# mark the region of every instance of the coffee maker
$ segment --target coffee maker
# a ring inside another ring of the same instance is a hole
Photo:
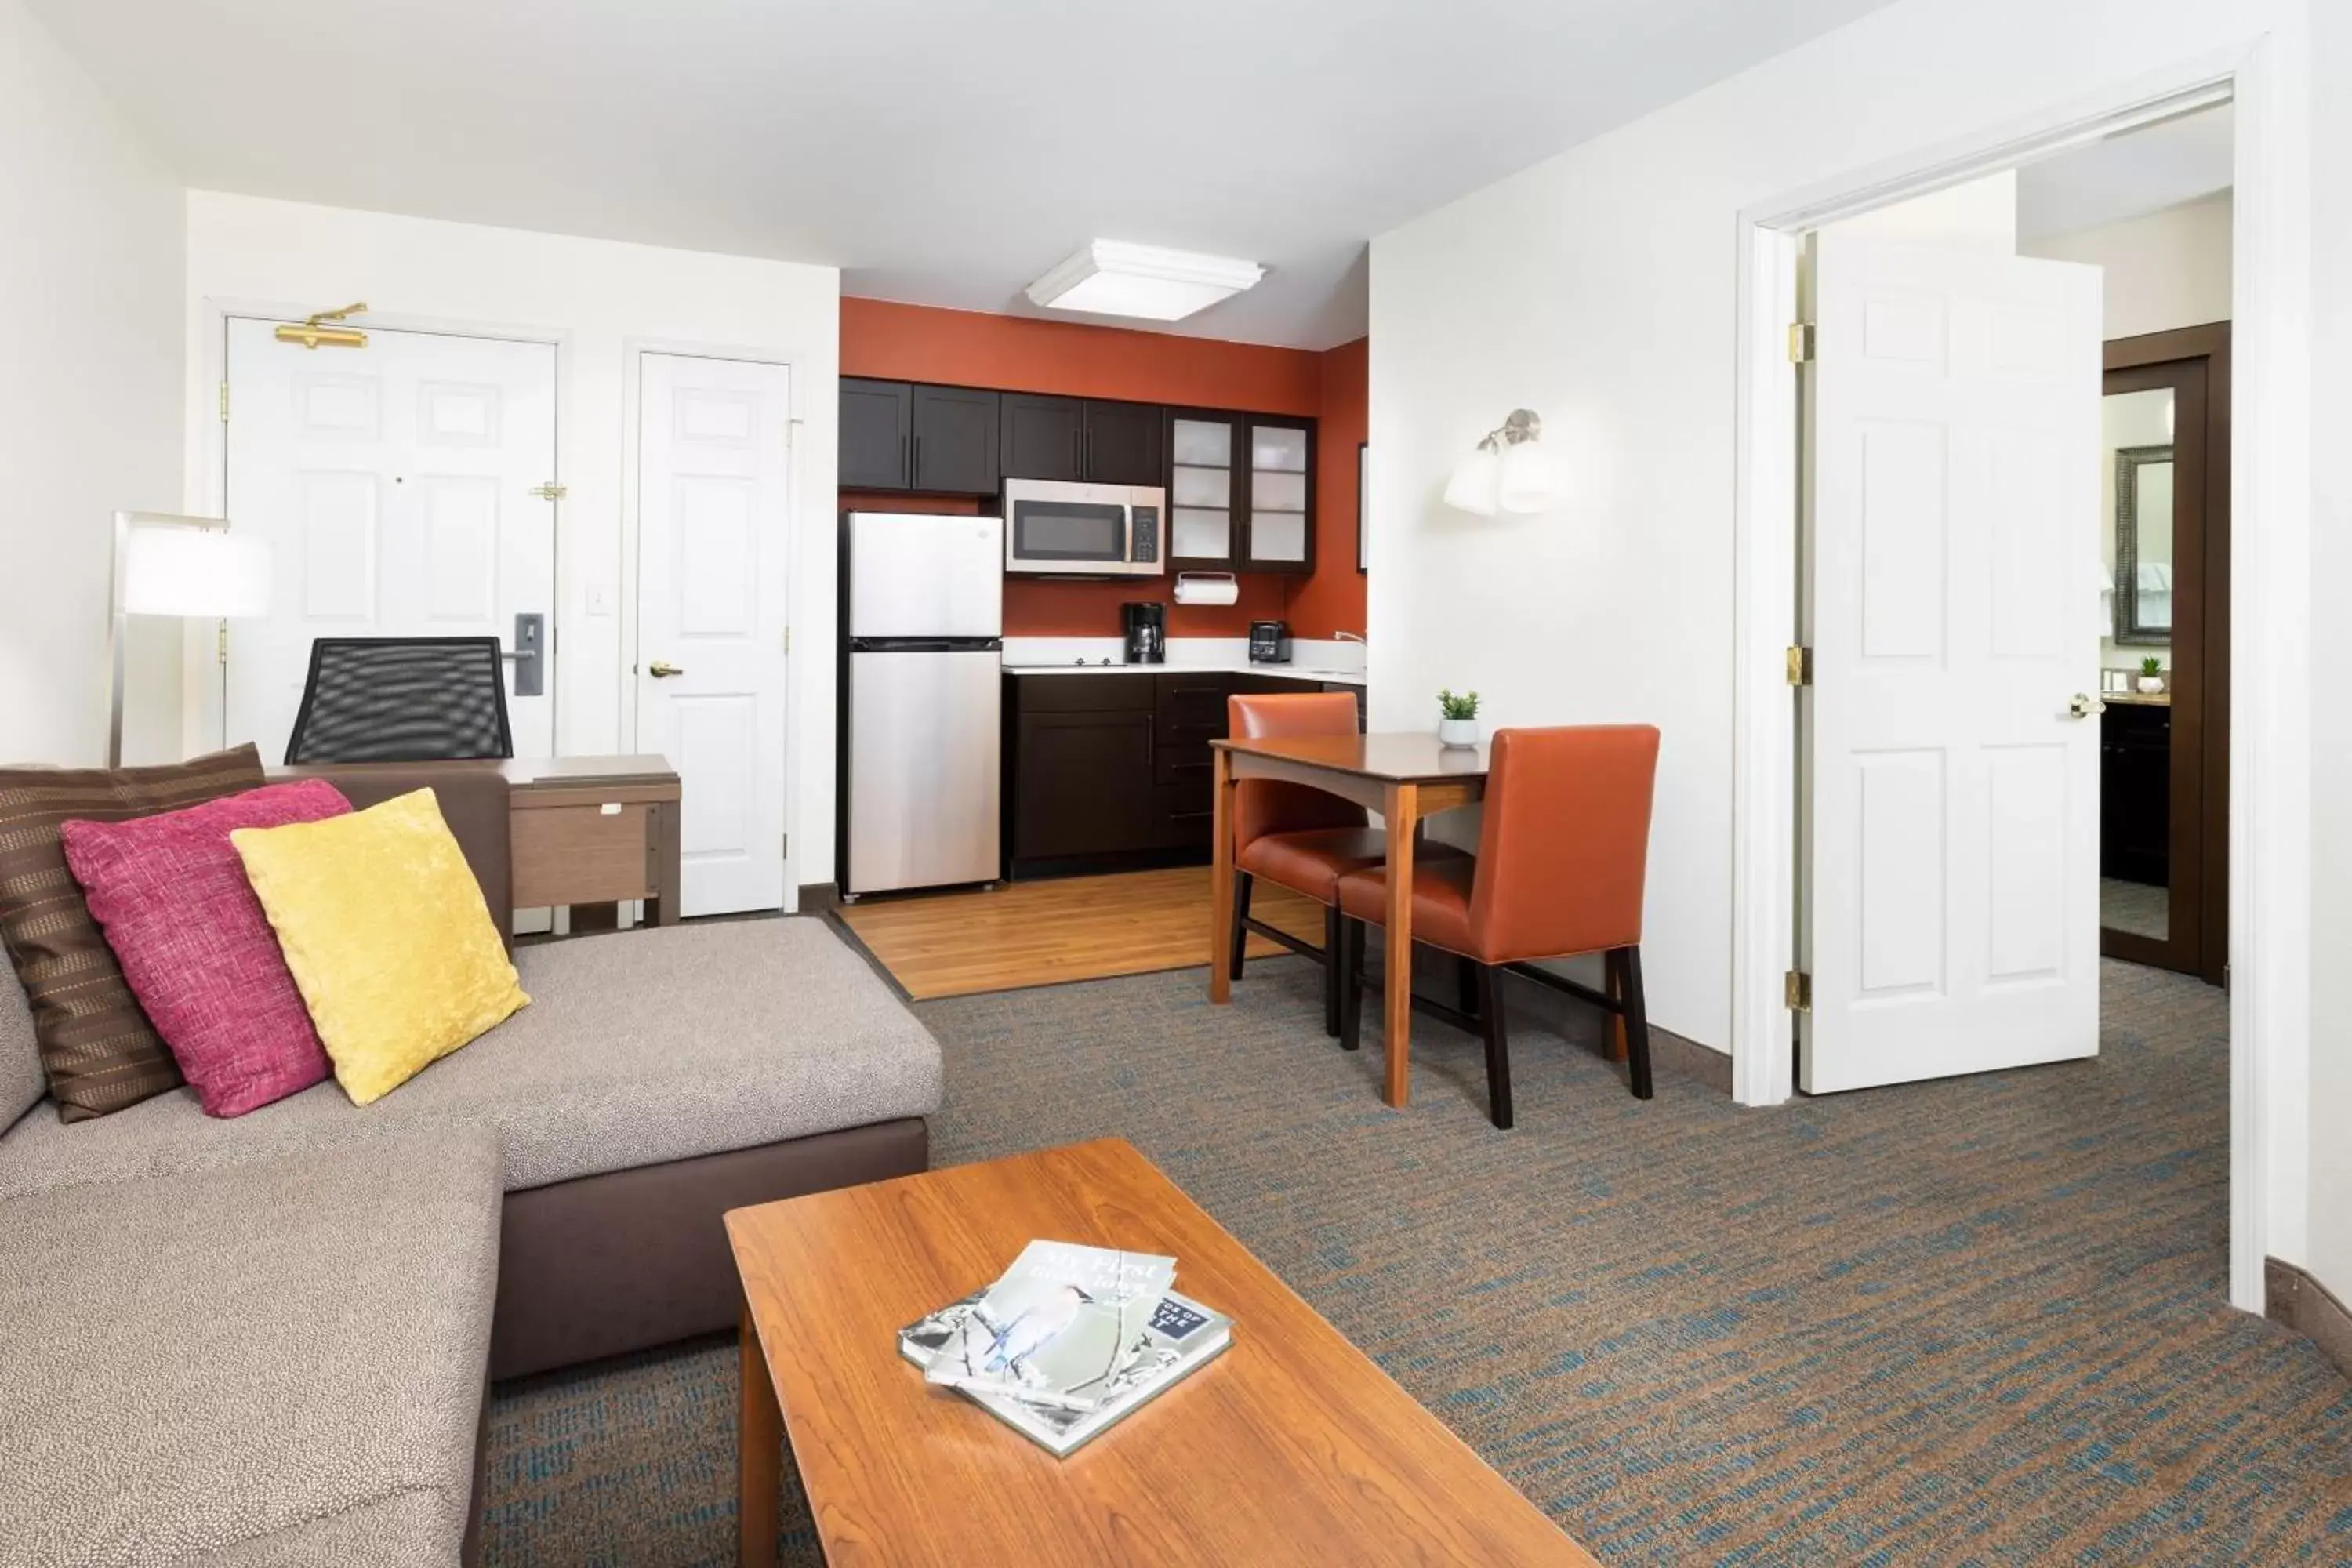
[[[1123,662],[1129,664],[1159,664],[1166,662],[1165,605],[1158,602],[1128,602],[1121,605],[1123,637]]]

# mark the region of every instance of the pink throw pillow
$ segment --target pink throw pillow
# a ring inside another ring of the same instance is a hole
[[[236,1117],[322,1081],[332,1068],[229,836],[233,829],[270,827],[347,815],[352,808],[342,795],[324,780],[310,779],[262,787],[182,810],[117,823],[68,820],[59,828],[66,859],[119,962],[129,986],[210,1116]]]

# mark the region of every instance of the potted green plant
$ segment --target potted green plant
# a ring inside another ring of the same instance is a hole
[[[1475,746],[1479,741],[1478,713],[1480,700],[1475,690],[1457,696],[1447,689],[1441,689],[1438,698],[1441,707],[1441,716],[1437,733],[1442,744],[1452,746]]]
[[[2142,658],[2136,687],[2141,693],[2153,695],[2165,691],[2164,667],[2159,658],[2151,655]]]

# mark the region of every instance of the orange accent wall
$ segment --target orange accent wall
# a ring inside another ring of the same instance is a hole
[[[1363,341],[1322,353],[848,298],[841,302],[841,374],[971,385],[1047,394],[1313,416],[1318,420],[1317,571],[1306,579],[1242,574],[1240,601],[1233,606],[1178,605],[1168,577],[1136,583],[1006,579],[1005,627],[1007,636],[1118,636],[1119,604],[1144,596],[1167,602],[1170,636],[1243,636],[1252,619],[1286,617],[1298,637],[1328,637],[1334,629],[1363,630],[1364,579],[1355,569],[1356,448],[1366,423]],[[976,512],[976,500],[843,490],[841,509]]]

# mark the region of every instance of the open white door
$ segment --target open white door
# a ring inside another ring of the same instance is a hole
[[[681,779],[681,908],[686,916],[778,909],[785,900],[785,804],[791,369],[786,365],[648,353],[640,355],[637,747],[667,756]]]
[[[308,347],[276,340],[274,321],[233,318],[227,326],[228,411],[226,509],[239,533],[272,542],[277,582],[268,617],[232,623],[226,696],[229,741],[257,742],[266,763],[281,761],[302,693],[315,637],[496,637],[513,653],[519,616],[538,616],[541,640],[536,671],[509,660],[507,696],[515,755],[530,759],[553,753],[554,501],[536,492],[556,481],[556,352],[553,344],[368,327],[365,347]]]
[[[1811,1011],[1799,1014],[1800,1087],[1817,1093],[2095,1056],[2098,1041],[2098,551],[2102,279],[2096,268],[1823,233],[1812,237],[1808,275],[1816,354],[1804,377],[1808,455],[1804,615],[1815,679],[1800,708],[1808,810],[1802,835],[1801,964],[1811,974]]]

